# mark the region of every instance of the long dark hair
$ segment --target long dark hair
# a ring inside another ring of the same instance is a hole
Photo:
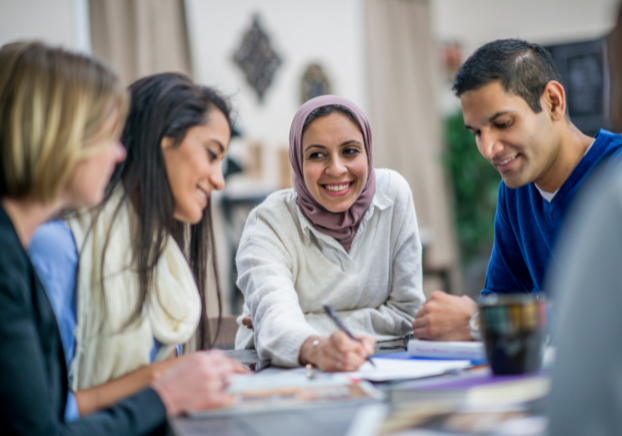
[[[133,238],[132,245],[135,264],[139,278],[139,299],[127,325],[140,318],[155,276],[155,268],[164,248],[164,243],[169,235],[174,238],[186,255],[195,279],[203,305],[207,303],[206,294],[208,271],[208,261],[211,256],[210,266],[214,275],[218,305],[218,326],[220,326],[222,307],[216,261],[210,201],[199,224],[189,225],[174,219],[174,200],[167,176],[161,144],[163,137],[173,137],[173,146],[180,145],[190,127],[206,124],[211,110],[220,110],[225,116],[231,128],[231,110],[226,100],[213,89],[200,86],[184,75],[172,73],[164,73],[150,76],[136,81],[130,86],[131,104],[128,117],[121,139],[127,150],[127,158],[116,167],[105,195],[103,204],[110,199],[116,187],[121,183],[124,188],[124,196],[129,198],[136,210],[139,220],[137,231]],[[207,316],[207,310],[203,308],[196,336],[198,349],[208,349],[217,338],[219,327],[212,339]],[[102,259],[102,268],[105,258],[106,242]]]

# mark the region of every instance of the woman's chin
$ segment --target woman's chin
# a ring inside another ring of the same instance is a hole
[[[203,209],[196,211],[184,211],[176,210],[172,216],[178,221],[192,225],[199,223],[203,217]]]
[[[319,203],[328,211],[332,213],[339,213],[346,212],[352,205],[354,201],[339,201],[341,202],[334,201],[330,202],[326,201]]]

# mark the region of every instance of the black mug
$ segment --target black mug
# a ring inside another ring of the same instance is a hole
[[[480,330],[485,346],[487,358],[493,373],[497,375],[525,374],[539,371],[542,363],[544,342],[546,336],[547,312],[546,300],[538,294],[511,294],[507,295],[492,295],[481,298],[478,303],[480,314]]]

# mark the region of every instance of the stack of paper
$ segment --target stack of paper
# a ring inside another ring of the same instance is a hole
[[[463,369],[471,365],[471,360],[432,360],[410,359],[396,359],[379,357],[375,357],[371,359],[377,367],[372,366],[369,362],[364,363],[358,371],[342,373],[353,379],[358,379],[378,382],[385,381],[419,378],[440,375],[452,371]]]

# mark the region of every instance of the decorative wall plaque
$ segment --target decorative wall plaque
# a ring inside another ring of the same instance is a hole
[[[544,47],[550,51],[559,70],[566,93],[569,116],[573,123],[585,134],[594,135],[602,128],[610,128],[610,122],[608,112],[608,105],[609,79],[607,69],[605,52],[606,46],[603,37],[595,40],[562,44]]]
[[[265,93],[272,83],[275,74],[282,62],[281,58],[273,49],[269,37],[264,30],[258,15],[255,13],[250,29],[246,31],[241,44],[234,54],[233,58],[235,62],[242,70],[245,74],[247,81],[255,91],[260,102],[262,102]]]
[[[308,66],[302,78],[301,87],[301,104],[311,99],[322,95],[331,94],[331,86],[329,81],[321,66],[319,64],[313,63]]]

